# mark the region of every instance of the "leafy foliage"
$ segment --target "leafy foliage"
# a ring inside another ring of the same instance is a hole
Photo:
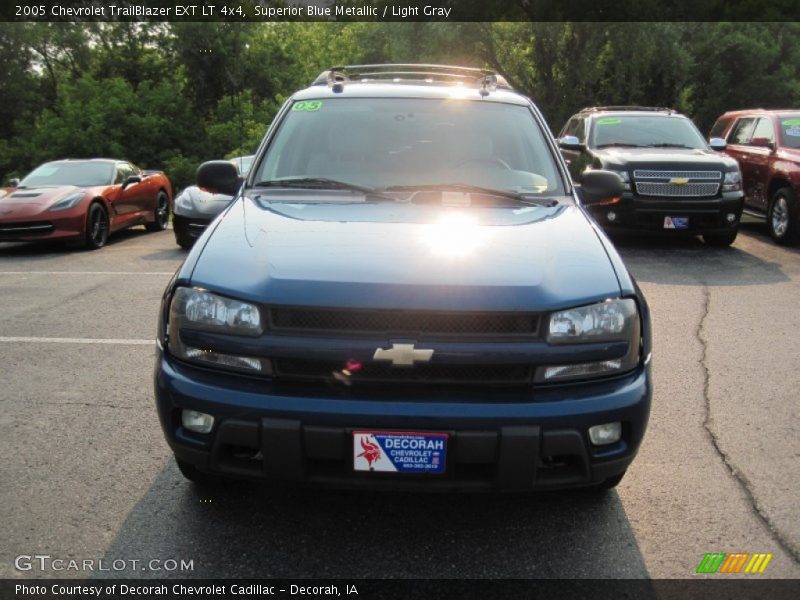
[[[423,23],[310,22],[306,23],[230,23],[188,22],[168,24],[116,23],[0,23],[0,50],[6,74],[0,81],[0,173],[4,179],[19,175],[46,160],[65,157],[111,156],[129,159],[146,168],[164,168],[179,188],[189,184],[200,161],[253,153],[279,107],[294,90],[306,86],[320,72],[331,65],[370,62],[424,62],[493,67],[504,73],[515,87],[535,100],[556,132],[568,116],[586,105],[627,104],[673,106],[692,116],[704,132],[724,110],[752,107],[793,107],[800,103],[800,23]]]

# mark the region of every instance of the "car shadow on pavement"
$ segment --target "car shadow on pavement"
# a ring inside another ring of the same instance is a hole
[[[168,558],[194,560],[193,572],[142,573],[143,577],[248,578],[348,578],[647,578],[648,573],[617,491],[595,494],[576,491],[540,494],[444,494],[372,493],[307,489],[294,486],[234,482],[216,491],[202,491],[183,479],[171,458],[148,491],[129,513],[106,554],[106,560]],[[125,578],[125,572],[110,575]]]
[[[786,282],[791,279],[784,273],[781,263],[767,261],[735,245],[730,247],[709,247],[697,237],[673,238],[669,236],[632,234],[614,234],[611,239],[629,270],[638,281],[662,284],[683,285],[743,286],[752,285],[762,285]]]

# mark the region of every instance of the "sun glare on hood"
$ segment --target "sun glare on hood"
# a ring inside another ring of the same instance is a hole
[[[440,215],[434,223],[423,226],[422,235],[422,240],[430,249],[433,254],[454,258],[459,258],[471,255],[488,243],[493,235],[492,228],[482,227],[476,217],[462,212],[448,212]]]

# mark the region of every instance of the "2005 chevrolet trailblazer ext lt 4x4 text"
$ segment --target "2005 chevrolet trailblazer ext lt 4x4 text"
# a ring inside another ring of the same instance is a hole
[[[607,488],[618,484],[636,454],[646,429],[652,393],[650,323],[646,301],[612,245],[582,206],[623,193],[620,176],[599,169],[584,175],[579,191],[572,185],[563,159],[538,109],[493,71],[430,65],[362,65],[332,68],[287,101],[271,125],[244,181],[228,161],[205,162],[198,171],[199,186],[236,198],[202,235],[165,291],[159,325],[155,380],[157,408],[166,438],[185,477],[202,484],[230,477],[275,478],[320,485],[395,489],[524,490],[574,487]]]

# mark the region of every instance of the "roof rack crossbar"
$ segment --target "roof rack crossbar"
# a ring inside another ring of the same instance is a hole
[[[357,81],[362,83],[389,79],[431,82],[442,81],[472,83],[478,86],[487,93],[499,87],[511,89],[506,79],[495,71],[488,69],[430,64],[397,63],[393,64],[371,64],[336,66],[324,71],[313,81],[312,85],[325,85],[334,86],[341,89],[345,83]]]
[[[645,111],[658,112],[663,111],[672,112],[676,112],[674,108],[664,107],[653,107],[629,105],[612,105],[608,106],[598,106],[585,108],[581,112],[619,111]]]

